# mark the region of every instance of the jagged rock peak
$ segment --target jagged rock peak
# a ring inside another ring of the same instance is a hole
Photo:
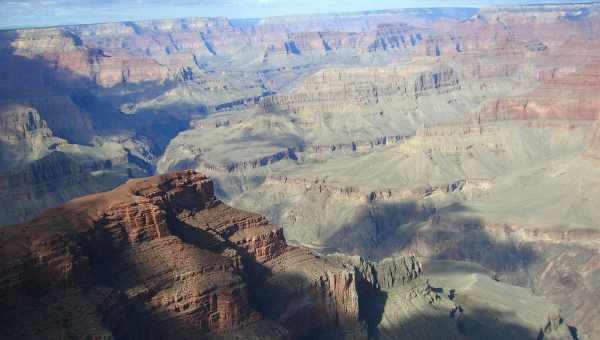
[[[421,262],[413,255],[409,256],[387,258],[377,262],[370,261],[358,256],[349,256],[341,254],[334,254],[330,257],[342,262],[346,266],[354,269],[358,278],[376,289],[388,289],[394,287],[401,286],[421,276],[423,271]]]

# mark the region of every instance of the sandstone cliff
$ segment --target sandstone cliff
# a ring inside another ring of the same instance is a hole
[[[358,285],[360,280],[355,269],[314,255],[305,249],[287,246],[281,229],[270,224],[261,216],[247,213],[228,207],[215,198],[211,180],[195,172],[181,172],[147,179],[133,180],[112,191],[74,200],[62,207],[53,209],[28,224],[6,227],[0,230],[0,254],[2,262],[0,293],[2,300],[3,337],[29,338],[73,336],[77,337],[134,338],[188,338],[200,336],[226,336],[232,332],[254,332],[268,338],[282,338],[324,333],[342,333],[357,339],[367,335],[360,322]]]
[[[48,127],[47,122],[41,117],[38,111],[33,108],[20,105],[8,105],[0,108],[0,172],[5,171],[14,167],[21,165],[29,160],[39,158],[51,145],[61,143],[60,139],[54,138],[52,131]]]
[[[549,119],[587,120],[592,121],[596,119],[600,108],[600,102],[596,95],[600,88],[599,76],[600,64],[595,58],[582,66],[565,74],[558,71],[553,72],[551,76],[544,79],[540,86],[532,92],[516,98],[504,98],[486,103],[476,117],[478,121]]]

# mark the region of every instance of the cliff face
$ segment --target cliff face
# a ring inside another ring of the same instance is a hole
[[[451,58],[458,55],[526,58],[532,54],[547,54],[547,49],[562,48],[566,40],[571,44],[586,41],[599,31],[593,19],[597,16],[594,6],[563,6],[558,8],[487,9],[474,16],[467,9],[463,14],[436,17],[430,13],[417,14],[410,11],[399,11],[314,18],[304,17],[266,19],[253,26],[238,27],[227,19],[219,18],[210,19],[198,18],[98,24],[39,29],[24,29],[0,33],[1,50],[30,59],[44,61],[56,71],[61,79],[108,87],[126,84],[159,83],[180,78],[182,73],[187,80],[204,76],[208,70],[207,61],[216,56],[235,62],[235,54],[263,55],[262,62],[268,64],[282,56],[284,60],[302,55],[324,55],[351,51],[356,56],[394,52],[406,55]],[[486,75],[498,66],[498,72],[509,72],[517,67],[504,59],[505,66],[484,62],[479,72]],[[472,62],[479,65],[477,57]]]
[[[443,52],[437,44],[452,45],[451,51],[458,52],[448,38],[423,26],[415,27],[402,21],[415,21],[410,15],[400,14],[392,16],[373,15],[366,29],[352,31],[354,24],[350,21],[338,21],[336,28],[331,27],[320,30],[311,29],[310,19],[297,22],[299,27],[294,28],[294,22],[278,23],[266,20],[253,27],[236,27],[226,19],[208,19],[198,18],[84,25],[42,29],[27,29],[5,32],[0,37],[3,41],[2,45],[5,50],[13,49],[16,54],[29,58],[40,58],[51,64],[58,70],[69,71],[75,76],[103,87],[112,87],[123,83],[136,84],[147,82],[162,82],[173,79],[181,71],[187,70],[189,75],[201,75],[204,71],[203,62],[214,56],[229,58],[244,50],[264,55],[265,61],[280,56],[295,56],[305,54],[325,54],[331,52],[353,50],[362,53],[385,51],[415,52],[431,56],[438,56]]]
[[[600,106],[600,102],[595,95],[600,88],[599,76],[600,64],[595,60],[590,63],[566,74],[559,71],[552,72],[549,77],[544,77],[541,85],[531,93],[515,98],[503,98],[485,104],[478,117],[480,121],[516,120],[541,119],[596,120]]]
[[[31,139],[36,130],[47,129],[47,124],[33,108],[21,107],[15,105],[15,106],[8,108],[4,108],[1,110],[4,114],[0,123],[0,131],[2,134],[2,143],[15,143],[25,140]]]
[[[320,31],[318,27],[327,28],[341,23],[326,23],[324,19],[294,18],[265,20],[255,27],[258,38],[262,34],[287,38],[287,49],[282,47],[279,62],[303,59],[302,53],[312,56],[306,49],[328,49],[322,59],[333,58],[342,64],[325,65],[314,70],[307,67],[306,72],[276,93],[259,98],[253,103],[231,107],[219,113],[226,125],[190,130],[172,140],[158,165],[161,172],[191,166],[218,172],[242,172],[279,163],[318,158],[309,151],[372,151],[374,145],[386,145],[404,141],[401,136],[412,136],[421,132],[421,127],[450,124],[481,123],[511,120],[572,120],[590,121],[596,118],[597,104],[594,97],[598,28],[594,21],[598,14],[595,6],[578,5],[553,7],[526,7],[517,9],[491,8],[459,22],[452,20],[433,20],[425,25],[417,20],[401,20],[393,16],[359,25],[352,15],[347,27],[361,26],[361,30],[347,37],[344,29]],[[348,54],[353,56],[352,67],[346,67]],[[270,60],[267,53],[262,65],[272,65]],[[336,44],[326,39],[332,36],[339,37]],[[580,13],[588,13],[577,20],[572,19]],[[235,145],[236,153],[224,145]]]
[[[48,127],[47,122],[41,117],[38,111],[30,107],[19,105],[8,105],[0,108],[0,165],[0,171],[4,171],[13,167],[21,164],[32,158],[39,157],[38,152],[44,152],[47,146],[56,143],[60,143],[60,140],[54,138],[52,131]]]
[[[109,184],[85,183],[105,191],[130,175],[152,175],[154,162],[178,133],[187,128],[190,118],[204,113],[235,112],[228,118],[234,131],[212,138],[217,146],[205,145],[204,138],[196,145],[171,148],[179,155],[166,155],[163,170],[197,165],[222,171],[238,172],[297,158],[296,152],[303,150],[371,150],[373,145],[387,145],[389,139],[413,134],[420,125],[461,121],[485,100],[479,121],[537,117],[591,117],[598,104],[593,99],[577,100],[582,94],[593,98],[593,90],[569,93],[570,83],[557,83],[559,78],[573,71],[574,65],[586,65],[594,60],[598,27],[596,6],[572,6],[474,10],[464,9],[409,10],[327,16],[271,18],[246,26],[221,18],[208,19],[196,18],[100,24],[0,31],[0,62],[3,76],[0,80],[0,116],[19,116],[17,126],[1,125],[11,140],[0,145],[0,157],[7,170],[20,169],[54,151],[52,145],[65,152],[63,141],[96,150],[108,142],[127,144],[126,149],[144,149],[116,170]],[[218,157],[193,152],[198,146],[219,156],[230,155],[217,147],[249,136],[235,147],[244,150],[248,160],[233,154],[226,162]],[[265,127],[262,121],[249,121],[241,126],[236,110],[249,108],[258,115],[267,113],[281,120]],[[26,209],[30,215],[76,196],[67,194],[56,200],[45,200],[49,193],[37,195],[38,204]],[[542,82],[552,89],[520,96]],[[182,147],[194,154],[188,159],[179,159]],[[96,162],[112,161],[101,150]],[[2,223],[22,222],[33,215],[19,217]],[[28,112],[39,114],[30,126]],[[68,189],[77,195],[94,191]],[[278,135],[274,143],[264,137]],[[223,135],[235,140],[222,143]],[[591,72],[586,81],[592,81],[595,73]]]
[[[68,332],[79,338],[105,336],[133,338],[180,338],[253,331],[270,338],[277,338],[286,334],[293,337],[316,332],[348,332],[358,337],[364,334],[359,317],[357,278],[355,270],[318,257],[304,249],[287,246],[281,229],[270,224],[262,217],[228,207],[214,197],[212,182],[204,176],[193,172],[182,172],[141,180],[132,180],[112,191],[78,199],[51,210],[30,223],[3,228],[0,232],[0,254],[2,261],[0,293],[2,301],[3,336],[29,338],[60,336]],[[268,326],[265,316],[279,324]],[[83,308],[86,313],[75,317],[78,308]],[[33,313],[27,313],[32,303],[36,306]]]
[[[111,87],[122,84],[140,84],[144,82],[162,82],[175,79],[183,70],[192,76],[202,75],[208,59],[215,56],[229,58],[242,51],[264,56],[263,62],[279,57],[354,51],[357,55],[390,51],[433,57],[450,56],[467,53],[480,53],[485,50],[513,54],[518,46],[527,43],[536,48],[532,41],[541,40],[557,41],[555,26],[572,31],[579,28],[579,23],[562,20],[558,16],[532,11],[530,20],[508,12],[491,10],[471,19],[466,14],[426,19],[427,13],[417,14],[409,11],[385,12],[367,15],[348,15],[340,17],[323,17],[318,19],[306,17],[266,19],[251,27],[237,27],[227,19],[220,18],[210,19],[198,18],[98,24],[39,29],[27,29],[4,32],[0,37],[4,50],[13,49],[16,54],[29,58],[42,58],[58,70],[69,71],[74,76],[103,87]],[[514,32],[524,36],[516,39]]]
[[[393,96],[406,97],[413,99],[436,92],[444,93],[459,89],[459,80],[453,68],[435,65],[419,65],[412,68],[377,68],[343,69],[328,69],[318,72],[307,79],[289,94],[267,97],[261,103],[262,109],[268,113],[282,112],[309,115],[317,111],[333,112],[342,111],[351,105],[374,105],[391,101]]]
[[[3,292],[9,301],[23,299],[28,293],[28,286],[34,285],[47,294],[59,291],[108,284],[116,292],[127,295],[128,304],[136,304],[148,313],[142,317],[149,327],[165,322],[183,329],[188,323],[197,331],[216,331],[237,325],[250,316],[240,279],[235,273],[239,266],[234,259],[228,259],[193,247],[174,237],[167,227],[167,213],[159,207],[167,202],[176,203],[185,184],[199,191],[189,193],[198,199],[198,207],[202,208],[208,198],[202,190],[205,178],[196,177],[194,183],[189,176],[186,184],[183,178],[171,178],[161,183],[168,188],[160,193],[152,189],[149,183],[138,182],[109,194],[87,197],[57,209],[27,226],[11,227],[3,234],[3,257],[7,259],[4,269],[9,277],[17,277],[3,285]],[[134,329],[118,324],[127,320],[116,320],[116,328],[123,327],[120,336],[141,337],[145,328]],[[179,332],[176,328],[162,327],[164,332]],[[27,330],[29,336],[36,337],[35,330]],[[193,287],[185,287],[194,281]]]

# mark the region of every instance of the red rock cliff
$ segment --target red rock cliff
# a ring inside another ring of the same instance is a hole
[[[287,246],[281,228],[272,225],[261,216],[240,211],[227,206],[214,197],[212,181],[198,173],[188,171],[132,181],[112,191],[76,199],[61,207],[50,210],[30,223],[0,229],[0,292],[3,324],[2,337],[36,338],[72,334],[79,338],[112,336],[130,338],[194,338],[230,332],[260,332],[275,338],[293,337],[314,330],[356,329],[360,336],[358,296],[354,271],[317,257],[305,249]],[[278,323],[265,327],[264,315]],[[305,307],[293,307],[297,301],[306,301]],[[302,320],[314,322],[308,328]],[[272,314],[273,307],[283,314]],[[266,293],[272,300],[263,301]]]

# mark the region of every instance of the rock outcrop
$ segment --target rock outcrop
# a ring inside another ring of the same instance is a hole
[[[62,141],[53,137],[53,132],[49,129],[46,121],[42,118],[37,110],[30,107],[19,105],[7,105],[0,108],[0,172],[2,172],[25,163],[30,159],[40,157],[37,153],[41,153],[45,152],[47,148],[53,144],[58,144]]]
[[[260,335],[275,339],[277,334],[293,337],[321,332],[351,334],[359,339],[363,333],[359,313],[356,271],[315,255],[305,249],[287,246],[281,229],[270,224],[261,216],[247,213],[228,207],[214,197],[212,181],[202,175],[188,171],[146,179],[132,180],[112,191],[81,198],[49,211],[30,223],[6,227],[0,231],[2,317],[4,337],[34,338],[70,335],[75,337],[178,338],[225,335],[232,331],[244,332],[253,329]],[[278,324],[269,326],[265,316]],[[42,315],[55,313],[48,320]],[[84,315],[73,316],[83,311]]]

